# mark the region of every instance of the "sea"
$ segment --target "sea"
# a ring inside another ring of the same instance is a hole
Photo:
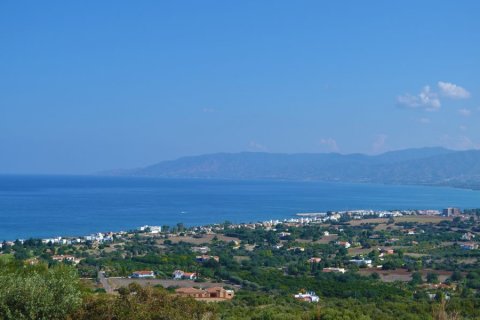
[[[189,226],[225,222],[249,222],[292,218],[297,213],[363,209],[383,210],[402,209],[441,209],[447,207],[480,208],[480,191],[442,187],[312,182],[272,181],[190,180],[123,177],[2,175],[0,179],[0,240],[8,240],[62,236],[80,236],[98,232],[129,230],[145,225],[173,225],[180,223]]]

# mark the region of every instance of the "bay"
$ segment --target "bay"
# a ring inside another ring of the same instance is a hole
[[[299,212],[318,212],[332,210],[375,209],[441,209],[445,207],[475,208],[480,206],[480,191],[442,187],[312,182],[271,181],[190,180],[122,177],[72,176],[9,176],[0,176],[0,240],[5,240],[85,235],[96,232],[129,230],[142,225],[172,225],[181,222],[187,225],[199,225],[226,221],[245,222],[290,218]]]

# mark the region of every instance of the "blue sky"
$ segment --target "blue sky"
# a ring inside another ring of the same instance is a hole
[[[89,173],[104,169],[137,167],[182,156],[216,152],[236,152],[240,151],[374,153],[411,147],[440,146],[456,149],[480,148],[480,18],[480,1],[139,1],[12,1],[0,1],[0,173]]]

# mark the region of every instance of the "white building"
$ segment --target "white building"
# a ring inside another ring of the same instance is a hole
[[[319,297],[314,293],[316,292],[307,292],[305,293],[301,293],[294,295],[295,299],[296,299],[312,303],[316,303],[320,301]]]

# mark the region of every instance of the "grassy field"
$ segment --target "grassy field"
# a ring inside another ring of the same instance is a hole
[[[441,221],[447,220],[449,221],[453,220],[453,217],[417,215],[413,216],[394,217],[394,223],[403,222],[429,223],[438,223]],[[376,224],[383,225],[387,226],[387,223],[389,219],[385,218],[374,218],[370,219],[353,220],[348,223],[352,226],[358,226],[366,224]]]
[[[209,234],[207,235],[203,235],[199,238],[194,237],[190,236],[181,236],[169,237],[168,240],[169,240],[173,243],[177,243],[182,242],[190,243],[196,245],[208,244],[212,242],[213,238],[216,236],[219,241],[223,241],[227,242],[236,241],[240,242],[240,239],[232,237],[228,237],[220,234],[215,235]],[[160,242],[163,244],[164,239],[158,242]]]
[[[159,285],[165,288],[172,287],[192,287],[207,288],[220,286],[221,287],[225,286],[225,283],[217,282],[196,282],[192,280],[188,280],[158,279],[141,279],[119,278],[108,278],[107,280],[114,290],[119,288],[127,286],[131,283],[136,283],[142,286],[157,286]]]
[[[411,275],[412,273],[404,269],[388,270],[384,270],[372,268],[366,269],[360,269],[359,272],[362,275],[367,276],[373,273],[377,273],[382,281],[386,282],[390,282],[399,281],[407,282],[411,280]],[[421,272],[424,280],[426,280],[427,273],[433,273],[437,274],[440,281],[443,282],[449,277],[450,277],[452,272],[448,271],[438,270],[422,270]]]

